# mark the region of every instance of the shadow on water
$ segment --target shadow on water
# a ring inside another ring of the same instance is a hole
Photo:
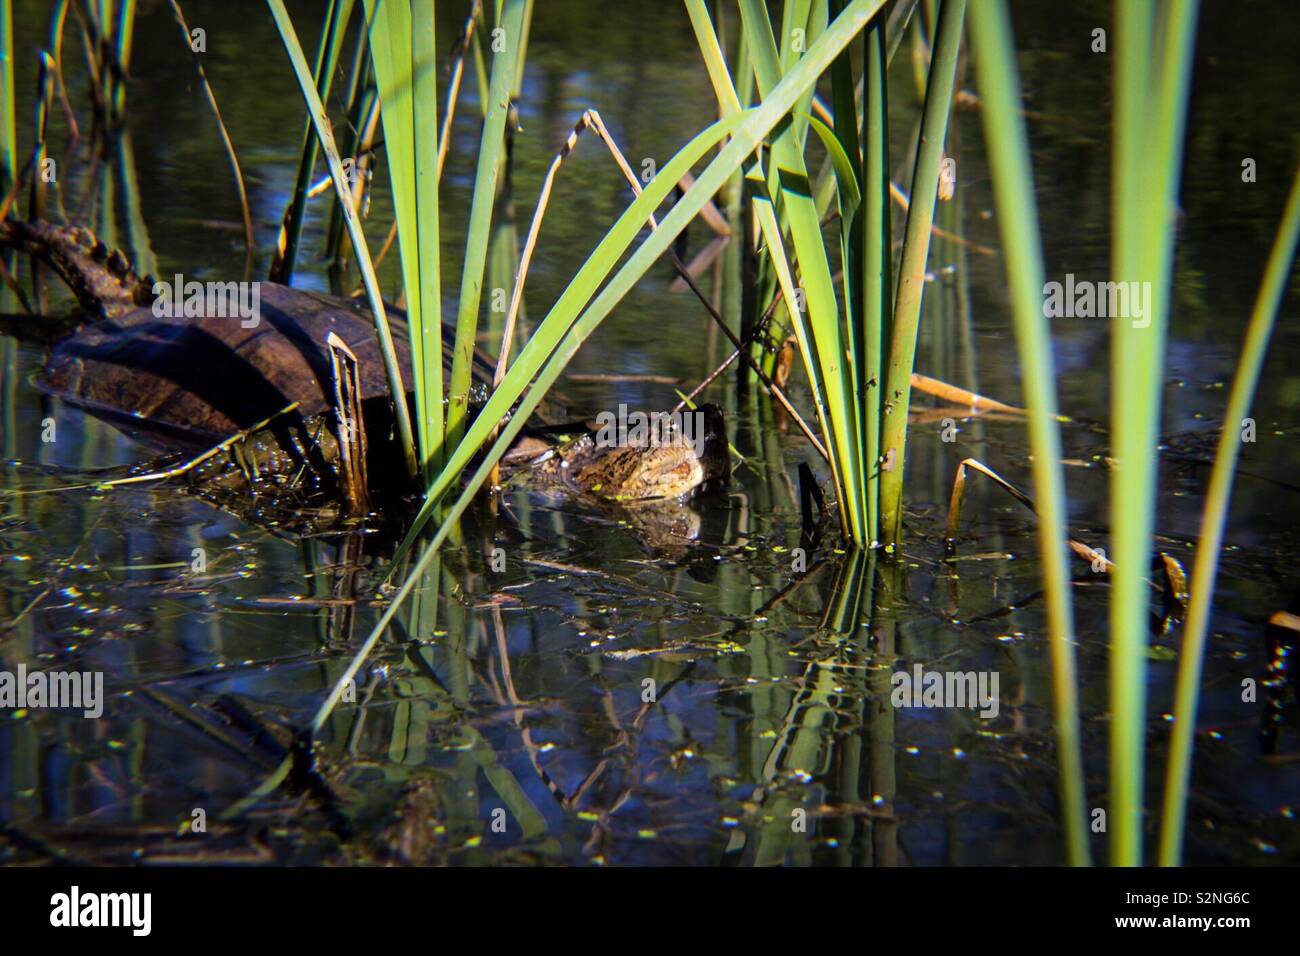
[[[611,511],[519,486],[480,506],[435,562],[285,785],[232,821],[221,816],[276,770],[381,613],[390,542],[357,526],[277,527],[274,508],[250,522],[172,484],[0,497],[0,668],[104,672],[107,699],[102,719],[37,708],[0,714],[0,860],[304,862],[921,865],[1062,863],[1049,659],[1031,515],[995,487],[973,483],[953,554],[944,547],[947,500],[958,461],[975,456],[1027,488],[1028,462],[1022,424],[990,419],[925,422],[910,437],[907,539],[900,555],[840,551],[830,524],[816,542],[806,537],[795,468],[813,457],[802,437],[761,394],[737,394],[726,375],[704,398],[723,403],[736,460],[728,486],[666,511]],[[1186,857],[1190,863],[1296,862],[1300,743],[1286,633],[1264,627],[1270,613],[1295,605],[1295,443],[1279,439],[1244,454],[1205,671]],[[631,156],[661,156],[712,108],[689,33],[652,19],[638,35],[597,34],[581,4],[557,4],[562,15],[532,37],[515,197],[534,197],[546,161],[582,107],[596,104]],[[162,273],[235,276],[243,265],[237,231],[194,227],[231,202],[203,109],[168,80],[172,24],[142,19],[133,166],[150,231],[142,240],[137,204],[124,244],[153,243]],[[1239,329],[1218,330],[1238,274],[1203,221],[1224,210],[1192,208],[1171,352],[1160,549],[1186,564],[1194,544],[1214,422]],[[634,292],[575,363],[565,388],[575,409],[667,406],[710,372],[727,354],[693,299],[669,294],[666,268]],[[1057,87],[1073,52],[1028,10],[1022,22],[1050,39],[1022,65],[1044,118],[1041,148],[1080,171],[1084,183],[1043,186],[1049,269],[1103,273],[1106,187],[1090,178],[1107,116],[1078,108],[1098,91]],[[998,261],[942,240],[935,247],[920,370],[1012,403],[1019,395]],[[2,339],[3,488],[38,492],[147,455],[111,427],[38,393],[28,381],[42,354]],[[207,68],[250,175],[261,248],[269,247],[297,162],[298,111],[291,96],[269,101],[262,89],[289,87],[270,23],[250,25],[237,60],[216,48]],[[1074,324],[1055,330],[1062,394],[1074,534],[1097,547],[1105,544],[1107,434],[1097,425],[1107,403],[1105,329]],[[1074,568],[1087,793],[1098,806],[1106,794],[1106,579],[1081,561]],[[597,224],[626,202],[614,173],[577,151],[572,192],[549,221],[535,275],[540,300],[555,298]],[[897,706],[895,675],[915,670],[997,675],[996,710]],[[997,245],[974,116],[961,115],[963,183],[940,224],[985,246]],[[1297,332],[1282,322],[1257,409],[1262,434],[1295,436]],[[1153,758],[1163,760],[1179,633],[1176,619],[1152,632],[1149,731]],[[1268,206],[1237,209],[1232,227],[1251,283],[1274,217]],[[1192,106],[1190,179],[1212,152],[1218,89],[1198,90]],[[508,218],[500,225],[490,267],[509,275],[520,235]],[[463,211],[471,187],[453,149],[444,203]],[[1242,39],[1227,28],[1205,34],[1224,61],[1239,65]],[[734,282],[713,289],[728,316],[740,307]],[[309,218],[304,248],[322,242],[326,217]],[[724,249],[713,279],[741,274]],[[1261,683],[1260,701],[1242,706],[1245,680]],[[199,23],[216,5],[192,2],[186,12]],[[374,220],[388,222],[387,197],[376,192]],[[1205,181],[1189,192],[1234,202]],[[903,143],[912,117],[898,116],[894,139]],[[20,38],[42,29],[19,16]],[[323,268],[301,280],[323,290]],[[576,70],[572,50],[592,55]]]

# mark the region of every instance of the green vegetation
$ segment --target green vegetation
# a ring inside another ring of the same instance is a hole
[[[821,626],[863,696],[880,696],[888,673],[864,662],[900,654],[890,594],[902,593],[908,422],[936,241],[962,241],[959,214],[940,206],[952,157],[950,129],[968,59],[975,83],[1019,364],[1033,478],[1032,500],[976,461],[973,465],[1034,510],[1050,654],[1060,813],[1069,863],[1090,864],[1089,812],[1102,798],[1087,794],[1069,550],[1096,556],[1109,580],[1107,838],[1110,862],[1139,866],[1155,822],[1161,865],[1180,864],[1189,795],[1195,723],[1217,566],[1240,447],[1238,424],[1247,416],[1300,237],[1300,172],[1290,194],[1246,331],[1205,500],[1182,642],[1161,813],[1148,817],[1148,667],[1162,390],[1173,297],[1174,243],[1198,7],[1196,0],[1127,0],[1114,6],[1112,88],[1110,279],[1151,289],[1149,312],[1111,318],[1109,559],[1071,539],[1052,330],[1044,306],[1043,219],[1037,202],[1013,32],[1007,0],[785,0],[777,23],[763,0],[684,1],[716,108],[646,183],[638,182],[594,111],[585,113],[550,167],[521,258],[513,222],[504,222],[512,144],[535,10],[533,0],[468,2],[463,32],[454,45],[438,33],[435,0],[329,0],[311,62],[283,0],[266,0],[305,106],[300,155],[270,274],[275,281],[293,281],[311,198],[331,189],[334,218],[325,254],[356,265],[383,356],[407,478],[421,501],[387,573],[395,586],[380,616],[315,712],[309,731],[320,733],[392,623],[420,633],[464,631],[465,607],[439,598],[459,586],[440,551],[574,355],[642,278],[666,258],[684,273],[673,244],[717,200],[733,231],[727,294],[742,300],[712,313],[732,340],[747,385],[759,382],[792,411],[784,387],[773,385],[778,351],[791,333],[807,385],[809,442],[829,471],[843,549]],[[631,182],[631,195],[553,301],[522,329],[525,278],[558,167],[584,129],[597,131]],[[11,3],[0,1],[0,198],[13,199],[28,154],[36,167],[46,155],[46,122],[63,92],[61,29],[70,4],[57,3],[41,75],[33,151],[20,155],[15,132]],[[788,746],[759,755],[764,784],[815,764],[838,703],[838,678],[829,667],[816,672],[804,696],[786,707],[757,696],[757,720],[779,726]],[[98,122],[113,129],[123,121],[136,7],[132,0],[85,2],[87,55]],[[377,271],[390,243],[371,255],[358,178],[381,166],[391,191],[401,290],[413,363],[401,368]],[[474,158],[465,229],[449,253],[443,176],[462,77],[468,71],[479,95],[481,133],[462,149]],[[495,384],[477,416],[470,415],[471,356],[482,335],[487,290],[509,292]],[[482,767],[531,836],[545,832],[546,820],[468,724],[459,739],[466,762]],[[912,143],[891,143],[889,119],[903,93],[888,84],[890,60],[910,30],[921,104]],[[114,140],[130,250],[138,264],[153,261],[136,188],[130,137]],[[785,860],[793,798],[772,788],[755,798],[769,816],[753,853],[759,863]],[[93,215],[111,232],[118,216],[113,179],[104,176]],[[424,678],[427,693],[453,709],[469,707],[469,689]],[[891,218],[891,168],[910,172],[902,230]],[[893,715],[872,727],[871,748],[893,754]],[[402,703],[404,726],[431,722],[428,702]],[[250,801],[278,786],[291,765],[287,757]],[[856,788],[864,756],[853,750],[845,772]],[[44,195],[34,179],[28,214],[44,214]],[[466,678],[465,648],[451,647],[458,681]],[[242,193],[238,160],[222,125],[222,138]],[[197,72],[219,125],[216,99],[200,64]],[[890,801],[897,781],[873,765]],[[250,258],[253,219],[241,194]],[[779,450],[764,449],[765,467],[779,469]],[[954,496],[948,534],[955,529],[962,485]],[[738,600],[735,617],[755,611]]]
[[[1071,599],[1066,543],[1068,536],[1067,519],[1050,331],[1042,305],[1043,267],[1034,193],[1023,185],[1032,181],[1027,136],[1018,108],[1021,99],[1009,18],[1003,2],[976,3],[971,19],[971,35],[975,47],[983,119],[1002,236],[1020,364],[1023,371],[1039,525],[1039,541],[1049,618],[1058,755],[1061,777],[1061,801],[1070,862],[1080,866],[1088,861],[1083,774]]]
[[[1189,592],[1190,596],[1176,689],[1173,732],[1167,768],[1159,853],[1159,864],[1169,866],[1180,863],[1190,779],[1193,738],[1210,609],[1232,484],[1242,444],[1240,431],[1254,395],[1284,289],[1300,239],[1300,170],[1297,171],[1244,338],[1243,347],[1227,405],[1210,479]]]
[[[462,440],[447,452],[446,461],[429,488],[425,502],[398,556],[410,551],[424,525],[516,401],[518,406],[453,504],[441,515],[438,530],[417,560],[386,611],[321,708],[314,725],[320,727],[403,602],[417,586],[426,567],[534,409],[582,343],[711,198],[793,108],[882,5],[860,0],[850,5],[820,34],[794,66],[770,90],[761,105],[720,120],[698,135],[671,159],[616,221],[540,324],[476,419],[469,426]],[[654,231],[625,261],[609,281],[605,281],[631,247],[646,220],[682,178],[710,149],[722,148]],[[298,71],[300,83],[308,97],[313,93],[304,61]],[[343,194],[340,177],[335,177],[336,188]],[[372,46],[376,27],[372,22]]]
[[[465,419],[469,352],[477,334],[484,268],[504,158],[510,97],[521,75],[531,6],[519,0],[497,3],[488,93],[457,303],[454,361],[449,387],[442,382],[437,177],[437,138],[432,1],[405,5],[366,0],[369,48],[378,83],[415,362],[416,423],[427,498],[398,557],[413,549],[426,522],[437,514],[439,526],[364,646],[317,715],[317,730],[510,442],[579,346],[712,195],[741,188],[758,230],[758,288],[742,326],[751,341],[780,342],[762,323],[769,300],[790,323],[802,358],[845,540],[858,548],[901,545],[908,412],[929,252],[967,9],[966,0],[947,0],[925,7],[933,30],[903,243],[895,260],[891,247],[887,64],[917,4],[794,0],[783,5],[779,36],[760,0],[741,0],[735,64],[729,67],[717,22],[702,0],[685,3],[721,116],[677,153],[613,224],[514,360],[476,420]],[[1152,2],[1119,5],[1115,49],[1113,272],[1119,281],[1148,283],[1154,294],[1148,322],[1114,321],[1113,410],[1111,662],[1111,858],[1119,865],[1140,863],[1143,814],[1146,640],[1162,366],[1169,311],[1174,216],[1197,4],[1175,3],[1159,18]],[[1010,22],[1003,2],[973,4],[970,30],[1025,389],[1051,641],[1062,811],[1071,863],[1089,860],[1067,550],[1068,532],[1050,332],[1042,304],[1043,264]],[[1225,428],[1196,568],[1165,811],[1162,863],[1178,861],[1200,658],[1236,443]],[[1294,196],[1251,327],[1228,418],[1240,417],[1249,400],[1295,241]],[[627,256],[644,223],[681,177],[715,149],[716,155],[648,239]],[[296,66],[314,117],[323,72],[337,41],[333,6],[314,75]],[[820,144],[825,160],[819,176],[809,172],[810,143]],[[466,483],[459,479],[488,440],[492,444]],[[820,80],[829,75],[830,108],[815,99]],[[296,44],[286,20],[281,27],[292,56]],[[358,262],[369,260],[356,229]],[[299,175],[298,196],[311,176]]]
[[[1153,290],[1147,315],[1112,317],[1112,382],[1111,426],[1115,464],[1111,482],[1111,727],[1109,831],[1112,863],[1129,866],[1142,863],[1146,729],[1147,635],[1151,593],[1146,571],[1151,565],[1156,509],[1156,471],[1165,347],[1170,312],[1174,233],[1197,8],[1196,2],[1173,3],[1158,17],[1154,2],[1117,4],[1112,213],[1113,279]],[[1064,567],[1066,527],[1050,346],[1041,297],[1042,265],[1030,174],[1023,123],[1015,114],[1018,86],[1005,3],[980,4],[972,19],[988,148],[1000,214],[1029,412],[1045,577],[1053,634],[1056,712],[1066,824],[1072,861],[1086,859],[1070,603]],[[1249,406],[1297,240],[1299,179],[1288,203],[1250,324],[1226,411],[1199,539],[1179,671],[1175,717],[1161,826],[1160,864],[1180,863],[1200,671],[1223,524],[1241,438],[1238,427]]]

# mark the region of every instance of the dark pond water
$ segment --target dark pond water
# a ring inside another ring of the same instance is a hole
[[[956,464],[972,455],[1029,488],[1025,430],[1017,420],[963,422],[956,442],[942,442],[939,421],[911,429],[906,543],[900,560],[848,556],[823,540],[800,575],[791,566],[801,536],[795,466],[816,456],[762,396],[739,394],[729,373],[704,395],[727,408],[730,439],[743,458],[727,487],[672,515],[672,530],[516,488],[493,514],[480,508],[367,662],[356,703],[340,707],[322,731],[318,774],[275,792],[234,821],[217,819],[265,779],[380,615],[373,595],[390,547],[374,535],[330,532],[304,538],[242,519],[168,485],[0,497],[0,666],[104,672],[108,703],[98,721],[57,710],[0,711],[0,859],[369,861],[402,844],[399,819],[439,821],[422,861],[468,863],[943,865],[1062,863],[1049,663],[1031,516],[997,489],[973,485],[954,561],[944,558],[943,523]],[[1166,375],[1158,546],[1189,568],[1213,446],[1247,315],[1300,145],[1295,59],[1300,21],[1284,16],[1257,27],[1281,3],[1207,4],[1202,14]],[[1293,690],[1271,754],[1259,744],[1265,704],[1241,702],[1241,681],[1266,677],[1265,618],[1294,601],[1300,491],[1300,330],[1293,282],[1254,406],[1258,440],[1244,448],[1222,564],[1202,696],[1186,856],[1190,863],[1296,863],[1300,738]],[[136,31],[129,127],[141,233],[132,230],[120,156],[98,183],[56,117],[53,138],[69,217],[117,226],[110,240],[152,250],[159,275],[238,278],[244,257],[232,177],[167,5],[145,3]],[[542,2],[532,30],[512,182],[521,237],[551,155],[584,109],[595,106],[633,164],[664,160],[713,115],[711,93],[684,13],[674,3],[635,18],[619,3]],[[1019,4],[1015,14],[1050,278],[1106,276],[1110,61],[1089,52],[1090,30],[1111,20],[1104,5]],[[295,173],[303,113],[269,16],[261,4],[189,1],[186,17],[209,34],[204,61],[248,180],[263,275]],[[725,358],[724,342],[664,263],[639,285],[580,353],[563,388],[574,410],[667,407]],[[1015,404],[1022,401],[1000,258],[938,243],[917,369]],[[84,471],[139,462],[153,453],[110,427],[34,390],[39,348],[3,338],[2,488],[30,492],[84,480]],[[1053,332],[1067,448],[1071,519],[1076,537],[1105,548],[1109,398],[1108,331],[1102,319],[1060,319]],[[566,162],[531,275],[526,309],[536,322],[627,200],[625,186],[593,139]],[[1107,583],[1077,564],[1076,606],[1089,807],[1106,806]],[[999,715],[890,707],[890,673],[916,665],[998,673]],[[976,111],[955,118],[959,190],[941,220],[981,246],[998,246]],[[1148,773],[1152,832],[1160,796],[1179,629],[1151,636]],[[443,190],[450,275],[468,207],[479,108],[470,71]],[[17,3],[19,104],[30,104],[49,5]],[[907,41],[893,67],[896,174],[917,113]],[[320,212],[309,220],[298,284],[327,290]],[[84,77],[72,31],[67,44],[72,102],[84,107]],[[381,242],[391,209],[383,186],[375,190],[368,233]],[[440,45],[454,36],[462,11],[440,3]],[[316,5],[290,5],[311,50]],[[184,833],[197,808],[207,813],[207,835]],[[1240,182],[1244,157],[1258,161],[1258,183]],[[491,548],[504,549],[505,571],[490,570]],[[731,306],[735,283],[710,287]],[[691,251],[708,240],[697,223]]]

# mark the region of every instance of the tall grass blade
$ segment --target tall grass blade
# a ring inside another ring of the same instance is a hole
[[[839,204],[840,248],[846,338],[847,390],[846,403],[851,420],[844,423],[855,438],[851,444],[857,481],[855,507],[860,545],[868,545],[876,538],[875,515],[878,490],[869,462],[867,422],[878,417],[867,398],[866,359],[866,318],[864,314],[864,291],[867,214],[861,205],[863,178],[860,112],[857,107],[857,92],[853,76],[851,51],[846,50],[834,63],[831,70],[834,131],[839,154],[828,144],[828,158],[836,171],[837,196]],[[837,14],[842,7],[842,0],[831,0],[831,10]],[[878,17],[874,29],[884,20]]]
[[[372,62],[379,93],[387,159],[392,190],[410,338],[421,471],[426,482],[442,454],[444,430],[439,217],[437,195],[437,114],[434,4],[431,0],[397,3],[386,0],[364,0]]]
[[[1061,788],[1060,796],[1069,862],[1085,866],[1089,861],[1070,584],[1066,543],[1068,531],[1050,328],[1042,307],[1043,267],[1028,141],[1021,113],[1022,103],[1011,28],[1005,0],[981,0],[971,7],[970,26],[981,98],[984,136],[993,182],[1026,401],[1039,525],[1039,542],[1048,609],[1054,709]]]
[[[913,371],[930,238],[941,163],[950,113],[966,0],[943,0],[939,9],[937,35],[930,68],[921,123],[921,134],[912,181],[912,199],[909,207],[893,314],[884,400],[885,406],[881,444],[886,463],[881,468],[881,534],[885,544],[897,544],[901,536],[902,499],[907,421],[910,402],[910,379]]]
[[[1300,173],[1298,169],[1265,270],[1265,274],[1252,313],[1230,395],[1211,474],[1192,575],[1189,604],[1180,656],[1174,704],[1174,725],[1167,768],[1158,862],[1165,867],[1179,865],[1181,858],[1199,688],[1209,622],[1211,600],[1234,475],[1242,444],[1240,430],[1250,407],[1300,237]]]
[[[498,184],[505,157],[505,130],[510,107],[510,94],[517,75],[517,58],[520,54],[524,33],[525,0],[506,0],[497,26],[503,33],[493,35],[493,48],[503,43],[503,50],[494,53],[488,95],[488,108],[479,149],[461,281],[446,427],[448,447],[454,447],[463,435],[476,339],[484,273]]]
[[[863,460],[868,489],[867,506],[868,541],[873,544],[881,538],[879,472],[884,380],[883,354],[892,326],[892,240],[887,95],[888,38],[886,25],[878,21],[867,31],[864,64],[864,92],[861,125],[863,180],[861,279],[861,331],[859,335],[862,367],[859,373],[857,403],[864,411],[865,426]]]
[[[437,58],[434,0],[411,0],[411,144],[409,178],[413,178],[415,231],[409,229],[400,235],[404,284],[409,304],[413,290],[418,292],[418,322],[412,320],[409,327],[413,348],[413,374],[420,387],[417,397],[417,408],[422,424],[430,416],[432,420],[424,425],[425,444],[420,447],[426,483],[441,460],[446,447],[442,377],[443,373],[440,183],[440,169],[438,165]],[[409,274],[406,248],[414,242],[415,275]],[[384,129],[387,134],[389,114],[384,113]],[[381,88],[381,113],[384,100]],[[389,41],[399,43],[400,36]]]
[[[1146,291],[1144,315],[1130,303],[1129,314],[1113,317],[1111,414],[1115,468],[1112,473],[1111,503],[1112,555],[1117,570],[1112,574],[1110,685],[1111,694],[1110,801],[1111,860],[1115,865],[1134,866],[1142,862],[1147,647],[1145,643],[1150,592],[1146,581],[1156,510],[1156,450],[1159,439],[1163,359],[1168,318],[1173,232],[1196,8],[1194,0],[1170,4],[1158,21],[1151,0],[1120,3],[1116,28],[1116,72],[1112,267],[1115,280]]]

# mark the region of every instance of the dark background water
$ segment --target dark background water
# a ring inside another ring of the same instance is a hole
[[[480,513],[422,599],[369,660],[360,708],[342,707],[321,734],[340,809],[369,840],[414,780],[434,780],[439,859],[580,862],[1038,863],[1062,861],[1047,651],[1030,516],[998,490],[972,487],[956,563],[943,561],[942,523],[956,463],[973,454],[1027,488],[1029,463],[1021,423],[964,423],[957,443],[940,442],[938,423],[913,428],[908,460],[909,534],[900,566],[877,580],[874,626],[827,627],[826,612],[845,596],[846,558],[823,547],[821,571],[791,589],[799,525],[792,475],[808,446],[760,400],[739,398],[728,374],[706,395],[729,409],[732,442],[747,457],[725,492],[696,502],[697,546],[665,549],[659,536],[569,503],[514,491],[494,525]],[[335,858],[330,815],[310,800],[276,795],[250,823],[166,841],[197,807],[214,818],[266,776],[254,749],[225,716],[232,699],[271,727],[301,727],[377,618],[367,587],[384,568],[381,548],[355,537],[299,538],[254,525],[165,486],[0,499],[0,623],[0,661],[107,672],[109,711],[97,722],[51,712],[0,715],[0,820],[96,858],[220,852],[295,859]],[[1190,565],[1207,467],[1247,317],[1300,149],[1296,18],[1286,3],[1207,3],[1201,12],[1166,374],[1159,546]],[[1206,664],[1187,851],[1189,862],[1296,862],[1297,751],[1294,696],[1273,758],[1262,757],[1256,738],[1263,705],[1240,702],[1240,681],[1264,676],[1263,620],[1295,594],[1299,332],[1292,279],[1254,406],[1258,440],[1243,449]],[[597,108],[633,166],[665,162],[715,111],[685,11],[672,2],[633,14],[624,3],[541,2],[532,27],[512,177],[521,236],[551,157],[584,108]],[[1107,4],[1017,3],[1014,12],[1049,279],[1107,277],[1110,59],[1090,51],[1091,31],[1112,21]],[[160,275],[233,279],[244,268],[238,206],[226,159],[169,7],[145,2],[137,26],[128,109],[141,212]],[[209,35],[204,63],[243,167],[258,235],[255,274],[263,275],[297,166],[303,109],[270,17],[261,3],[190,2],[185,16]],[[1022,399],[1000,260],[937,244],[918,368],[1015,404]],[[725,355],[698,302],[667,290],[673,274],[662,263],[625,299],[575,360],[573,372],[668,375],[688,390]],[[42,353],[5,342],[4,487],[38,489],[54,480],[44,468],[85,469],[138,461],[149,453],[104,424],[42,396],[28,383]],[[1053,329],[1061,408],[1078,422],[1065,430],[1074,534],[1105,547],[1109,334],[1103,319],[1059,319]],[[526,310],[537,321],[629,198],[603,148],[585,139],[562,169],[530,277]],[[1106,806],[1106,585],[1075,568],[1089,806]],[[889,708],[888,672],[913,665],[1001,673],[1001,716]],[[443,187],[444,261],[456,277],[478,135],[476,83],[468,71]],[[971,242],[998,246],[976,110],[954,118],[960,212]],[[1178,631],[1152,638],[1147,807],[1158,808]],[[574,409],[666,408],[676,397],[664,382],[565,382]],[[49,5],[17,2],[17,99],[28,116]],[[893,66],[892,134],[899,179],[917,106],[908,39]],[[297,283],[325,290],[323,199],[308,222]],[[67,213],[76,217],[89,172],[54,122]],[[366,233],[377,247],[391,218],[381,166]],[[85,105],[79,47],[70,28],[65,45],[73,104]],[[465,10],[439,4],[439,48],[449,48]],[[289,4],[309,51],[321,5]],[[495,544],[510,555],[504,574],[487,573],[482,555]],[[1240,181],[1244,157],[1258,161],[1258,182]],[[58,441],[41,442],[41,421],[56,418]],[[795,809],[810,815],[806,834],[789,827]],[[190,569],[193,548],[206,551],[207,571]],[[644,680],[655,680],[659,701],[643,704]],[[957,344],[968,319],[974,348]],[[692,250],[709,238],[694,225]]]

